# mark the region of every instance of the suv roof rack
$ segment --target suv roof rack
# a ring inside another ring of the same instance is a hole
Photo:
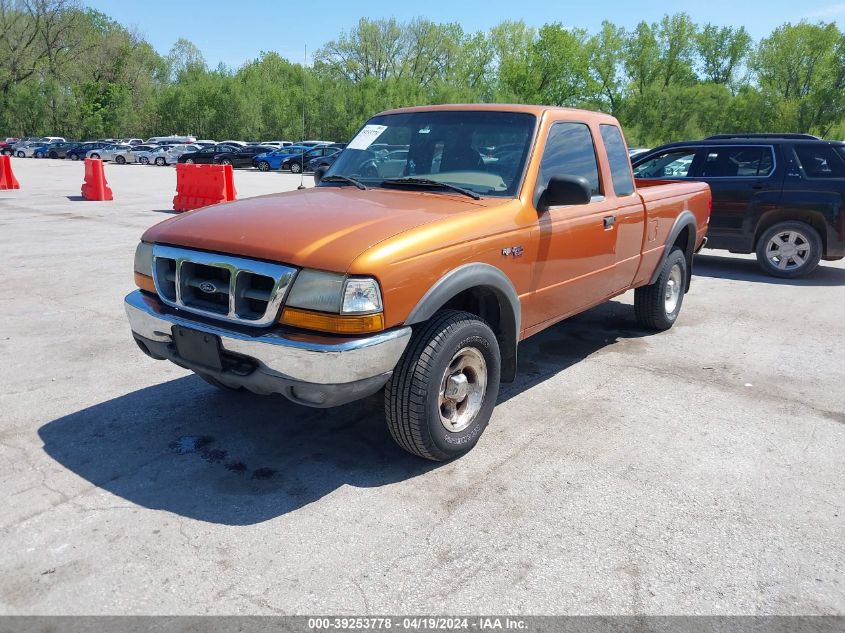
[[[804,140],[823,140],[816,136],[808,134],[792,133],[750,133],[746,134],[738,133],[736,134],[719,134],[706,137],[706,140],[715,140],[741,138],[756,139],[781,139]]]

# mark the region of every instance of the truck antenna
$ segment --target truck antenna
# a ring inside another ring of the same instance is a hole
[[[307,44],[306,42],[304,51],[303,78],[302,112],[302,117],[303,131],[302,135],[304,141],[306,134],[306,90]],[[304,175],[305,165],[304,161],[305,151],[305,146],[301,145],[300,178],[300,185],[298,186],[298,190],[305,189],[304,182]]]

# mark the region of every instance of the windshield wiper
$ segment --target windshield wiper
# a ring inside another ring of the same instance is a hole
[[[359,181],[353,178],[344,175],[337,174],[333,175],[325,176],[319,180],[322,182],[343,182],[354,185],[359,189],[364,190],[368,189],[368,187]]]
[[[478,201],[482,197],[475,192],[452,184],[428,178],[408,177],[403,177],[384,180],[382,185],[398,185],[405,184],[427,186],[437,187],[446,189],[457,192],[470,197]]]

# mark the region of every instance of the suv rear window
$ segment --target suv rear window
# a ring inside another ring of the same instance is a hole
[[[701,177],[754,177],[761,178],[770,175],[774,168],[774,163],[772,149],[767,146],[748,146],[744,147],[731,146],[708,148],[701,170]]]
[[[845,159],[831,145],[795,145],[794,150],[807,178],[845,178]],[[845,152],[843,148],[838,149]]]

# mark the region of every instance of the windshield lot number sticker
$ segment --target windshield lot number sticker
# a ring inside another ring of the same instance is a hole
[[[354,149],[363,150],[368,148],[388,127],[384,125],[379,125],[369,124],[364,126],[350,143],[347,147],[347,149]]]

